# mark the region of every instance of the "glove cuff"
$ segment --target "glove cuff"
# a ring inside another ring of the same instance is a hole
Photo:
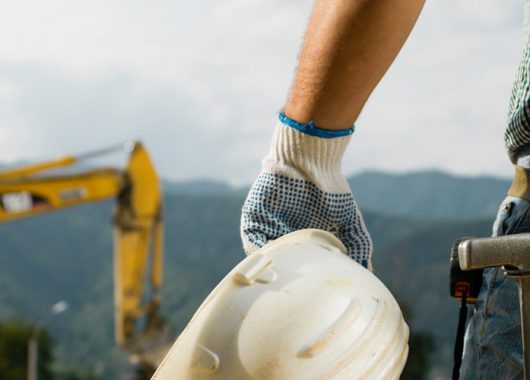
[[[263,171],[309,181],[316,185],[321,191],[333,193],[343,193],[350,192],[349,186],[341,171],[341,161],[347,146],[351,138],[352,129],[337,131],[329,131],[316,128],[311,123],[307,125],[299,123],[280,114],[280,119],[273,134],[271,146],[269,153],[263,160]]]

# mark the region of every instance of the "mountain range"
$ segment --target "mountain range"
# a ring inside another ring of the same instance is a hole
[[[94,367],[106,379],[127,379],[132,370],[125,354],[115,347],[113,342],[111,202],[104,202],[0,225],[0,319],[21,316],[49,327],[59,344],[58,355],[62,363],[81,368]],[[435,366],[441,374],[448,374],[450,369],[452,344],[457,317],[457,303],[448,296],[448,259],[452,242],[460,236],[487,236],[498,204],[502,199],[509,185],[508,180],[484,177],[477,178],[457,177],[442,172],[425,172],[400,175],[371,172],[350,177],[349,181],[364,214],[375,245],[374,262],[375,272],[411,312],[408,321],[413,332],[426,332],[434,336],[436,345]],[[163,312],[176,334],[183,329],[200,303],[227,272],[244,257],[239,238],[239,216],[247,188],[233,188],[224,183],[205,181],[172,183],[165,180],[165,280],[163,290]],[[60,301],[66,301],[70,307],[60,314],[50,313],[50,307]]]

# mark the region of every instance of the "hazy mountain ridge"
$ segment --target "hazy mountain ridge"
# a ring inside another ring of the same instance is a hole
[[[421,171],[401,175],[378,172],[366,172],[349,178],[348,180],[355,196],[361,208],[378,212],[386,215],[407,216],[434,219],[458,219],[493,218],[512,181],[505,179],[485,176],[475,177],[454,176],[440,171]]]
[[[500,201],[504,198],[510,185],[511,180],[490,176],[480,176],[474,177],[458,176],[435,170],[399,174],[376,171],[367,171],[347,178],[355,197],[362,210],[375,212],[387,215],[414,217],[427,219],[468,220],[479,218],[494,218]],[[219,181],[198,180],[177,182],[164,181],[165,191],[169,194],[190,193],[194,194],[235,193],[241,194],[246,192],[249,186],[236,188]]]
[[[80,367],[94,366],[103,368],[106,378],[115,378],[116,371],[124,371],[128,366],[125,355],[113,345],[111,201],[0,225],[0,239],[3,243],[0,250],[0,319],[13,315],[21,315],[52,327],[52,332],[61,344],[60,354],[62,359]],[[447,295],[448,279],[448,255],[453,240],[464,235],[488,236],[490,232],[490,221],[454,221],[433,219],[435,204],[425,203],[423,207],[430,217],[385,215],[369,211],[367,205],[361,205],[375,244],[374,265],[377,274],[413,312],[412,328],[432,332],[437,338],[437,363],[447,370],[456,320],[457,306]],[[165,281],[163,290],[164,310],[176,333],[182,329],[206,295],[231,268],[244,257],[239,236],[239,216],[246,192],[239,190],[213,192],[189,191],[190,187],[180,187],[179,191],[165,191]],[[54,316],[49,311],[50,305],[65,299],[71,306],[67,312]]]
[[[233,192],[239,191],[225,182],[212,180],[203,179],[201,180],[179,181],[174,181],[164,180],[163,183],[164,191],[168,194],[182,193],[203,194],[209,194]]]

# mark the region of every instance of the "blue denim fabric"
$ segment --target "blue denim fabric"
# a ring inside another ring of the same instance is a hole
[[[475,306],[475,310],[466,332],[463,361],[459,379],[467,380],[490,379],[523,379],[523,359],[517,284],[515,280],[505,276],[502,268],[493,268],[484,270],[483,281],[479,296]],[[508,196],[501,205],[493,227],[493,236],[505,235],[530,232],[530,201]]]

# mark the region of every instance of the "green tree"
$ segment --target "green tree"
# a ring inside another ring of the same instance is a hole
[[[432,355],[435,350],[434,337],[431,333],[427,333],[422,331],[417,331],[411,329],[409,340],[409,352],[406,364],[400,378],[402,380],[421,380],[426,378],[432,368]],[[412,319],[412,311],[409,305],[403,302],[399,302],[403,314],[406,321],[410,322]]]
[[[38,365],[37,372],[39,380],[49,380],[53,379],[51,367],[53,360],[53,353],[54,344],[51,336],[46,329],[38,327],[32,323],[19,319],[10,319],[0,323],[0,378],[4,380],[25,380],[27,375],[28,343],[32,336],[37,340],[38,346]]]
[[[431,356],[435,348],[433,335],[421,332],[411,333],[409,340],[409,356],[407,362],[400,378],[402,380],[420,380],[426,378],[432,368],[432,363]]]

